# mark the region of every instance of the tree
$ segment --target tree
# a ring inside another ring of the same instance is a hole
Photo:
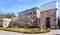
[[[5,16],[5,18],[15,18],[16,17],[14,13],[9,14],[11,13],[7,13]]]
[[[16,17],[14,13],[11,13],[11,18],[15,18]]]
[[[4,14],[0,14],[0,23],[5,16]]]
[[[17,23],[20,23],[21,24],[26,26],[24,27],[28,27],[30,25],[28,24],[32,22],[32,19],[26,15],[22,16],[21,15],[17,21]]]
[[[27,16],[22,16],[21,15],[20,20],[27,24],[31,22],[31,18],[30,18]]]

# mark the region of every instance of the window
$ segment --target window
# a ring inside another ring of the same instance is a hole
[[[27,13],[23,14],[26,15],[27,15]]]
[[[29,15],[32,15],[32,12],[30,12]]]
[[[33,15],[37,14],[36,13],[36,11],[33,11]]]
[[[28,14],[29,16],[29,13]]]
[[[33,15],[32,19],[34,20],[35,18]]]
[[[6,22],[5,25],[6,27]]]
[[[46,19],[46,28],[50,28],[50,18],[48,16]]]

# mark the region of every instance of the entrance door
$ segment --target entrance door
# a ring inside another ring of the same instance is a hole
[[[46,28],[50,28],[50,18],[48,18],[50,17],[46,18]]]
[[[60,19],[58,19],[58,24],[60,30]]]

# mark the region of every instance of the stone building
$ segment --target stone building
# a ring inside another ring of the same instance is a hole
[[[30,26],[40,26],[41,29],[51,28],[51,29],[56,29],[56,28],[59,28],[59,26],[58,26],[58,20],[59,20],[59,23],[60,23],[60,18],[58,19],[58,2],[57,1],[53,1],[53,2],[48,3],[41,6],[41,9],[38,8],[36,7],[20,12],[18,18],[12,18],[12,19],[3,19],[2,23],[0,23],[0,26],[2,24],[2,27],[8,27],[10,25],[10,26],[13,26],[14,25],[14,26],[23,27],[24,26],[24,23],[23,22],[21,23],[18,19],[23,16],[27,16],[32,19],[33,23],[29,23]],[[24,20],[24,19],[23,19]],[[18,21],[17,20],[18,20]],[[16,22],[17,21],[17,22]],[[22,23],[23,23],[23,24]],[[60,24],[59,25],[60,25]]]
[[[47,11],[41,12],[41,22],[43,26],[43,27],[48,28],[56,28],[56,10],[58,9],[51,9],[53,10],[49,10]],[[43,17],[43,15],[44,15],[44,16]]]
[[[28,15],[30,17],[34,20],[37,22],[32,25],[36,25],[34,26],[38,25],[43,29],[48,28],[55,29],[53,28],[58,28],[58,5],[57,1],[53,1],[53,2],[48,3],[41,6],[41,10],[38,8],[33,8],[19,13],[19,17],[24,15]]]
[[[37,26],[37,18],[39,18],[41,13],[40,14],[41,10],[37,7],[33,7],[33,8],[23,11],[19,13],[19,17],[26,16],[30,17],[32,19],[33,23],[28,24],[31,26]]]
[[[52,28],[50,29],[58,28],[58,6],[57,8],[58,4],[57,6],[57,1],[53,1],[55,2],[52,2],[42,5],[42,9],[41,16],[41,22],[42,28]]]

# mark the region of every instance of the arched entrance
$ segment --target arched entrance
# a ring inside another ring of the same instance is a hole
[[[46,28],[50,28],[50,18],[48,16],[46,19]]]

